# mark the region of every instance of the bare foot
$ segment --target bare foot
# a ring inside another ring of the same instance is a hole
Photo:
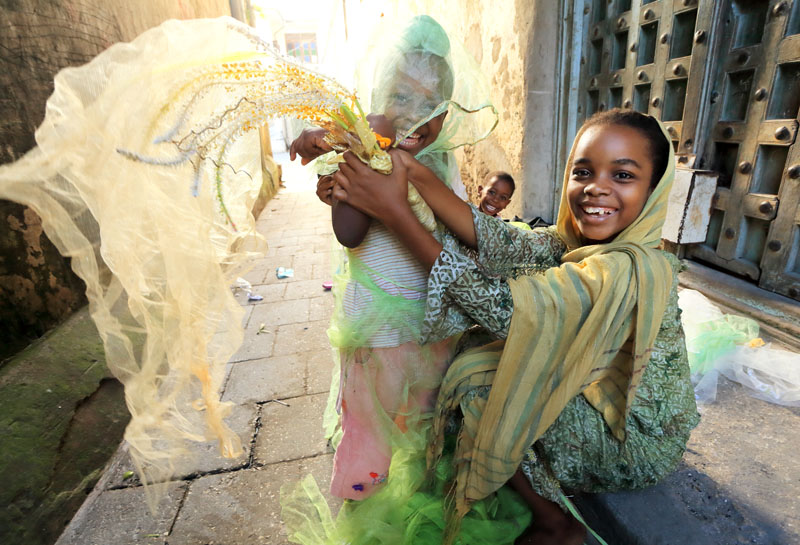
[[[572,516],[569,516],[563,524],[552,527],[544,527],[532,524],[526,532],[516,540],[515,545],[583,545],[587,533],[584,526]]]

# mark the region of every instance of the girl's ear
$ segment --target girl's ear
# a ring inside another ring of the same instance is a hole
[[[481,194],[482,194],[483,190],[484,189],[482,185],[479,185],[478,188],[478,193]]]

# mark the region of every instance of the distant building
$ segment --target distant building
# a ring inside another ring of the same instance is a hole
[[[319,23],[318,17],[293,18],[282,10],[271,8],[259,10],[263,17],[257,19],[256,27],[263,31],[267,31],[272,37],[272,43],[282,54],[295,58],[300,62],[315,64],[319,63],[319,52],[317,36],[317,30]]]

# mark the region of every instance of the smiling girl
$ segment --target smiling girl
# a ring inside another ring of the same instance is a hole
[[[410,178],[437,215],[460,240],[437,241],[419,229],[406,209],[403,184],[391,183],[392,191],[373,192],[368,173],[350,157],[337,176],[336,197],[382,220],[430,270],[426,327],[439,331],[470,318],[499,340],[464,351],[449,368],[439,394],[434,440],[428,453],[431,468],[443,453],[446,431],[457,427],[455,479],[443,542],[454,541],[465,515],[508,483],[523,496],[533,515],[533,523],[517,543],[582,544],[585,531],[564,509],[570,505],[560,488],[592,492],[649,487],[675,468],[697,419],[676,298],[678,260],[658,247],[674,170],[674,155],[668,138],[656,119],[631,111],[614,110],[591,117],[578,133],[568,163],[557,224],[525,233],[450,197],[432,178],[412,163],[404,173],[405,156],[395,153],[396,176]]]

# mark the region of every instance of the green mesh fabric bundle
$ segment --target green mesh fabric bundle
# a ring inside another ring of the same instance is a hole
[[[313,477],[309,475],[298,485],[287,485],[281,492],[282,516],[289,531],[289,541],[306,545],[334,544],[363,545],[441,545],[445,526],[444,505],[448,496],[445,492],[454,475],[452,458],[446,455],[437,465],[432,484],[425,486],[427,475],[424,456],[425,436],[418,435],[410,441],[407,436],[405,447],[395,450],[390,471],[391,477],[384,488],[366,500],[345,503],[336,517],[332,514],[328,504]],[[495,494],[475,504],[470,514],[465,517],[457,543],[461,545],[511,545],[531,523],[531,513],[521,497],[505,486]]]
[[[694,334],[693,344],[698,351],[690,351],[688,356],[691,373],[704,374],[712,370],[719,359],[733,350],[736,346],[745,344],[759,336],[758,322],[746,317],[727,314],[720,318],[699,324]]]
[[[451,41],[442,26],[428,15],[413,17],[407,25],[384,22],[375,29],[370,43],[391,44],[368,55],[359,65],[357,77],[358,94],[366,111],[383,114],[393,122],[399,140],[434,118],[446,112],[443,127],[435,141],[417,154],[416,159],[433,170],[449,187],[460,173],[451,150],[479,142],[487,137],[497,125],[499,115],[491,103],[488,86],[477,64],[459,43]],[[418,338],[425,303],[404,301],[402,297],[391,297],[378,287],[373,279],[378,276],[350,253],[336,251],[339,259],[334,262],[336,285],[334,292],[340,294],[341,282],[352,278],[371,292],[375,310],[368,315],[355,321],[339,319],[344,315],[339,306],[343,298],[337,295],[337,308],[329,335],[334,347],[363,346],[372,334],[384,325],[410,328],[410,334]]]
[[[440,114],[447,112],[443,128],[435,142],[417,154],[416,158],[435,172],[448,186],[457,170],[451,151],[460,147],[477,143],[486,138],[498,124],[498,113],[491,103],[488,85],[476,62],[457,41],[451,41],[443,28],[431,17],[423,15],[413,18],[407,26],[385,23],[376,29],[371,43],[392,43],[382,54],[371,55],[359,66],[357,81],[359,96],[364,97],[368,111],[385,114],[396,123],[398,140]],[[426,89],[428,93],[403,93],[403,87],[410,81]],[[402,115],[394,116],[390,110],[399,99],[403,100]],[[399,35],[396,28],[403,28]]]

